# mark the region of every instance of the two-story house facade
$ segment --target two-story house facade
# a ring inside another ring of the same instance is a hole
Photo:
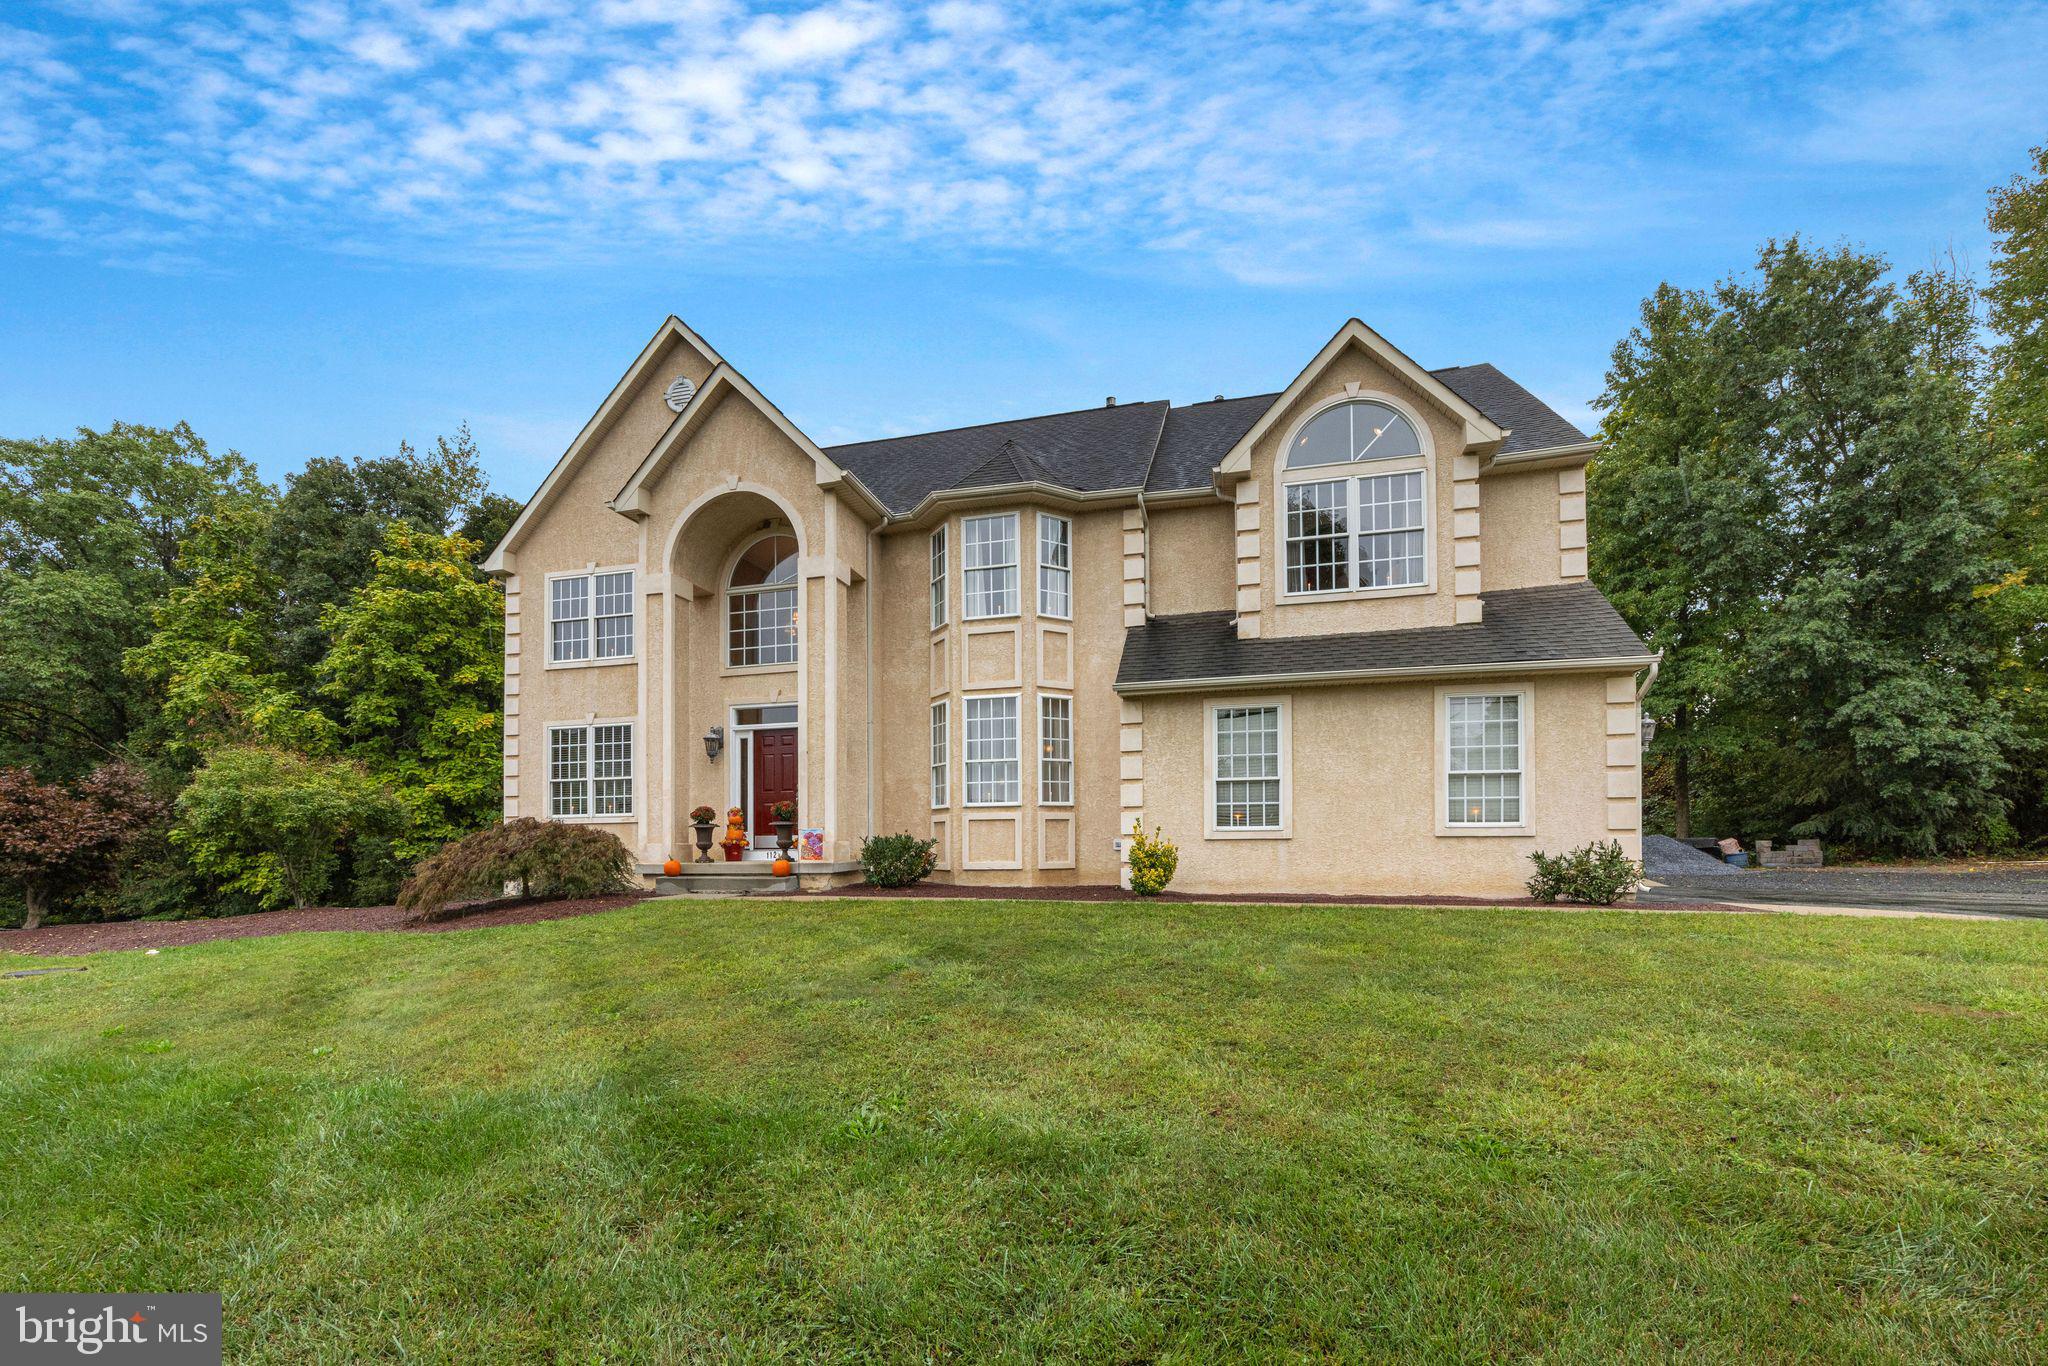
[[[690,851],[689,810],[738,806],[765,853],[771,804],[792,799],[820,840],[805,885],[852,879],[862,838],[902,830],[936,839],[942,879],[996,885],[1117,882],[1132,823],[1158,828],[1180,846],[1180,890],[1497,895],[1520,889],[1530,854],[1612,839],[1640,851],[1639,699],[1657,661],[1586,578],[1585,466],[1599,446],[1490,365],[1427,371],[1359,321],[1348,322],[1280,392],[1191,404],[1129,403],[821,449],[687,325],[668,318],[584,428],[486,563],[506,584],[505,815],[589,822],[616,833],[648,872]]]

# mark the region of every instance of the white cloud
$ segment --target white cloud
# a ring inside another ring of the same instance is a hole
[[[409,258],[580,260],[677,244],[762,250],[1141,252],[1263,284],[1359,277],[1450,254],[1597,244],[1683,216],[1681,162],[1725,178],[1746,162],[1773,176],[1846,158],[1925,156],[2031,118],[2025,94],[2042,87],[2043,21],[1989,4],[1840,3],[1791,14],[1745,0],[1682,0],[1656,7],[1549,0],[1203,0],[1159,11],[1055,4],[1023,10],[965,0],[838,0],[750,9],[734,0],[297,0],[288,7],[112,4],[34,28],[0,25],[0,171],[8,230],[75,244],[86,224],[132,220],[162,259],[231,257],[248,236],[286,234],[296,244]]]

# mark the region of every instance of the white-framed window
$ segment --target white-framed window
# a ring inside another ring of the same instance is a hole
[[[1073,803],[1073,754],[1072,699],[1066,696],[1041,694],[1039,712],[1040,769],[1039,774],[1039,801],[1041,805],[1067,806]]]
[[[1352,478],[1294,482],[1284,486],[1286,502],[1285,591],[1291,595],[1341,591],[1416,587],[1428,583],[1426,472],[1416,469]]]
[[[931,705],[930,735],[931,806],[936,810],[950,805],[949,782],[950,750],[950,710],[948,701],[942,700]]]
[[[633,724],[625,721],[548,727],[548,811],[556,819],[619,819],[633,816]]]
[[[1283,596],[1414,591],[1431,583],[1428,450],[1417,426],[1389,403],[1362,398],[1337,402],[1313,415],[1290,439],[1284,464],[1287,471],[1316,470],[1323,476],[1292,479],[1282,485],[1283,551]]]
[[[968,620],[1015,615],[1018,611],[1018,513],[997,514],[962,518],[965,604],[964,615]]]
[[[930,627],[935,630],[947,624],[948,618],[947,589],[947,540],[946,527],[942,524],[932,533],[930,543]]]
[[[1288,830],[1287,765],[1287,706],[1280,699],[1252,699],[1209,704],[1207,745],[1209,797],[1208,830],[1214,837],[1283,835]]]
[[[727,589],[727,665],[734,668],[773,667],[795,663],[798,656],[798,547],[795,538],[785,534],[769,534],[752,541],[735,563]]]
[[[627,569],[548,576],[547,581],[550,664],[629,660],[634,656],[634,571]]]
[[[966,805],[972,806],[1016,805],[1021,799],[1018,711],[1018,694],[991,696],[971,696],[964,699],[965,731],[964,769]]]
[[[1444,696],[1446,825],[1457,827],[1518,826],[1525,825],[1526,693],[1512,692],[1449,694]]]
[[[1038,615],[1071,620],[1072,524],[1068,518],[1042,512],[1037,515],[1038,543]]]

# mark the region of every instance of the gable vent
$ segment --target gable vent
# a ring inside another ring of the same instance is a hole
[[[694,394],[695,387],[687,376],[678,376],[667,389],[664,396],[667,406],[673,411],[679,413],[687,406]]]

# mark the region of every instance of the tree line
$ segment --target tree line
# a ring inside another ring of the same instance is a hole
[[[274,489],[237,452],[216,453],[185,424],[171,429],[119,424],[61,439],[0,440],[0,873],[25,911],[114,916],[214,914],[339,898],[386,901],[407,869],[428,852],[495,819],[499,808],[502,591],[476,564],[517,515],[518,503],[488,491],[469,430],[379,459],[315,458]]]
[[[1897,278],[1885,258],[1848,246],[1820,247],[1797,238],[1765,244],[1752,269],[1703,290],[1660,285],[1614,353],[1600,406],[1606,447],[1589,470],[1592,577],[1664,660],[1644,705],[1659,727],[1645,755],[1646,829],[1748,837],[1818,836],[1863,853],[1915,855],[2036,845],[2048,834],[2048,146],[2031,153],[2030,171],[1991,192],[1988,216],[1995,251],[1981,285],[1951,259]]]

